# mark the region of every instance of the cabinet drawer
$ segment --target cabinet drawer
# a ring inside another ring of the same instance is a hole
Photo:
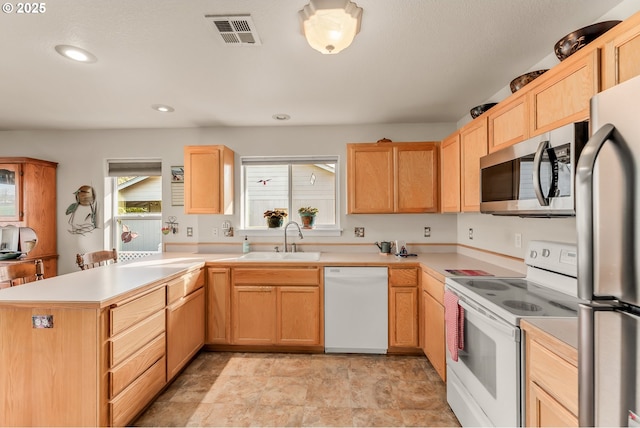
[[[125,426],[131,422],[132,418],[136,416],[164,386],[166,382],[166,373],[165,369],[166,363],[164,356],[137,379],[119,395],[109,403],[111,424],[113,426]]]
[[[109,344],[110,366],[113,367],[121,363],[128,357],[137,351],[152,340],[165,331],[165,311],[163,310],[143,321],[116,337],[110,339]]]
[[[430,294],[436,301],[442,305],[444,305],[443,297],[444,295],[444,285],[443,283],[427,273],[423,271],[422,274],[422,286],[423,290]]]
[[[389,284],[392,286],[414,286],[418,284],[418,268],[406,268],[398,269],[394,268],[389,270]]]
[[[164,286],[141,297],[120,306],[110,309],[110,336],[114,336],[130,327],[139,321],[160,310],[165,307],[165,293]]]
[[[571,364],[546,348],[536,341],[531,341],[529,350],[530,372],[530,379],[541,387],[555,398],[558,402],[564,406],[576,416],[578,412],[578,376],[577,367]]]
[[[309,269],[303,268],[281,269],[276,268],[272,269],[262,269],[241,268],[233,270],[233,280],[234,284],[286,285],[319,285],[319,268],[314,268]]]
[[[167,304],[171,304],[180,298],[184,297],[196,290],[204,286],[204,270],[201,269],[184,275],[169,282],[167,286]]]
[[[109,374],[109,386],[110,398],[115,397],[133,381],[143,373],[157,361],[165,355],[166,341],[166,334],[162,334],[135,353],[132,357],[119,366],[113,369]]]

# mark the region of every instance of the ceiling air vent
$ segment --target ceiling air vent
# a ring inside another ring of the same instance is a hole
[[[204,17],[212,23],[221,36],[225,44],[238,45],[260,45],[261,43],[250,15],[228,15],[224,16],[216,15],[207,15]]]

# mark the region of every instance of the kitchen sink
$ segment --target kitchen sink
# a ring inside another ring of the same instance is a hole
[[[275,262],[282,261],[317,261],[320,257],[320,252],[299,252],[293,253],[289,252],[285,253],[281,252],[250,252],[238,258],[238,260],[253,261],[271,261]]]

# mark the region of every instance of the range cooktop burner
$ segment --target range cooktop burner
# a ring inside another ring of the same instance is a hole
[[[499,291],[506,290],[509,288],[507,285],[496,282],[486,281],[475,281],[471,280],[466,284],[471,287],[480,289],[485,290],[492,290]]]
[[[517,310],[525,312],[539,312],[543,310],[543,308],[536,304],[522,301],[512,300],[507,300],[503,301],[504,305]]]

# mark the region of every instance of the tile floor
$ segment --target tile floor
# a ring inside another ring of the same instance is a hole
[[[369,356],[365,355],[224,353],[202,352],[161,396],[134,422],[135,426],[460,426],[446,402],[445,386],[425,357],[409,356]]]

